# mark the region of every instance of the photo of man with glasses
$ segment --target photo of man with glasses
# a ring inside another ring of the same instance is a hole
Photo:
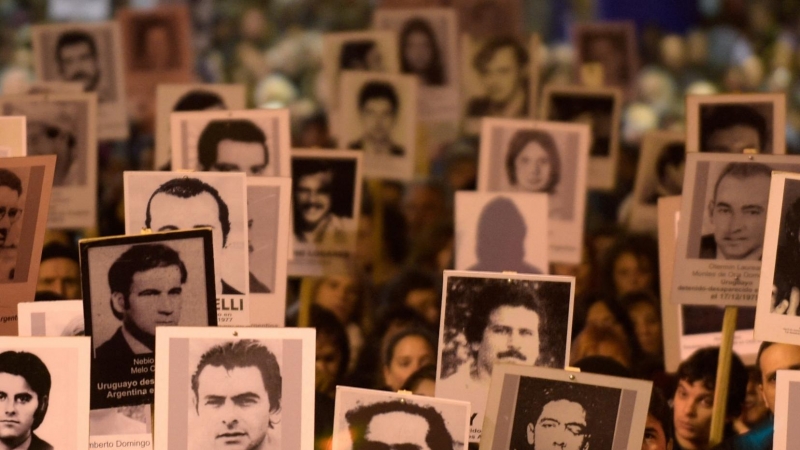
[[[16,254],[16,243],[12,241],[11,236],[12,227],[16,224],[21,217],[22,213],[20,197],[22,196],[23,189],[22,182],[19,176],[13,172],[7,169],[0,168],[0,283],[13,281],[15,272],[17,259]]]

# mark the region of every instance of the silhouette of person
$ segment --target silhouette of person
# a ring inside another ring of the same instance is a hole
[[[483,209],[479,218],[478,223],[476,240],[477,244],[476,251],[478,262],[467,270],[478,271],[513,271],[519,273],[539,274],[543,273],[540,269],[526,262],[524,243],[528,230],[522,215],[512,200],[506,197],[498,197],[487,204]],[[501,227],[496,225],[505,224]]]

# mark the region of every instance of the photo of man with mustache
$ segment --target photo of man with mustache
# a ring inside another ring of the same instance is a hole
[[[93,37],[84,31],[75,30],[66,32],[60,36],[56,45],[56,57],[60,76],[63,81],[79,82],[83,84],[84,92],[96,92],[101,76],[97,47]]]
[[[326,245],[340,245],[348,242],[348,234],[354,228],[351,223],[353,220],[333,213],[335,209],[333,192],[336,185],[336,173],[332,164],[328,161],[320,159],[304,159],[300,165],[297,161],[293,162],[293,187],[294,233],[296,240],[301,243],[310,243]]]

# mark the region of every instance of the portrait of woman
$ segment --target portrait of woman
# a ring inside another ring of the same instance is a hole
[[[445,84],[445,78],[442,54],[433,29],[428,21],[418,17],[414,17],[405,22],[400,33],[400,45],[401,67],[403,73],[415,74],[419,77],[421,85],[434,86],[440,86]]]

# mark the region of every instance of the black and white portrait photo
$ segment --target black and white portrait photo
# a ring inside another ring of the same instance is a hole
[[[245,174],[241,173],[194,173],[190,176],[164,172],[125,172],[126,233],[137,234],[145,227],[154,231],[184,230],[201,227],[212,227],[214,254],[214,266],[216,278],[216,292],[218,297],[243,296],[248,290],[247,214]]]
[[[759,153],[785,154],[786,100],[784,94],[724,94],[722,95],[689,95],[686,102],[687,118],[687,152],[741,153],[747,150]]]
[[[84,336],[85,332],[82,300],[22,302],[18,304],[19,321],[19,336],[42,336],[59,337]]]
[[[93,374],[92,409],[153,402],[152,392],[138,392],[126,394],[102,383],[118,384],[125,381],[154,377],[150,366],[155,347],[155,329],[161,326],[209,326],[217,324],[216,299],[213,293],[213,265],[211,259],[211,237],[208,229],[121,237],[81,241],[82,269],[86,334],[92,337],[94,367],[99,368]]]
[[[579,70],[582,65],[593,63],[598,64],[602,67],[603,85],[617,87],[632,93],[635,88],[635,79],[638,68],[638,53],[636,30],[633,22],[601,22],[599,23],[585,23],[576,25],[573,31],[573,38],[577,59],[575,67]]]
[[[355,247],[361,189],[361,154],[354,151],[297,150],[292,153],[292,206],[293,216],[292,229],[294,258],[289,264],[289,272],[294,275],[320,275],[329,271],[343,269],[352,258]]]
[[[397,32],[400,72],[413,76],[418,80],[420,89],[419,106],[420,119],[426,120],[443,119],[456,119],[459,114],[459,83],[457,59],[458,40],[456,11],[448,8],[420,8],[397,9],[379,8],[374,13],[373,28]]]
[[[4,413],[4,421],[0,437],[0,445],[9,449],[51,450],[55,449],[76,450],[88,448],[89,444],[89,339],[85,337],[41,337],[34,339],[23,337],[3,337],[0,342],[0,400]]]
[[[90,227],[95,225],[97,173],[96,100],[94,94],[82,94],[54,94],[23,96],[13,96],[0,98],[2,114],[11,116],[24,115],[27,119],[27,156],[50,155],[57,155],[53,184],[56,194],[48,216],[48,228],[69,228]]]
[[[97,23],[82,23],[38,25],[32,28],[32,40],[37,78],[44,81],[65,81],[82,83],[84,92],[92,92],[97,94],[98,139],[123,139],[128,137],[126,99],[119,25],[114,22],[99,22]]]
[[[413,177],[415,158],[417,117],[414,99],[418,95],[417,82],[411,77],[403,75],[362,72],[344,72],[341,76],[341,120],[338,134],[340,147],[359,151],[364,154],[364,170],[367,177],[407,180]]]
[[[468,440],[469,418],[469,403],[414,395],[338,386],[336,390],[336,407],[334,415],[332,450],[353,450],[371,448],[414,448],[436,450],[450,450],[466,448]]]
[[[171,166],[171,138],[170,115],[174,112],[209,111],[218,110],[243,110],[246,106],[244,85],[187,83],[188,84],[159,84],[156,88],[156,97],[155,154],[154,169],[163,169]]]
[[[565,87],[550,85],[544,87],[541,117],[545,120],[586,124],[590,126],[592,135],[589,154],[590,158],[589,166],[588,187],[596,189],[612,189],[616,180],[616,168],[619,150],[619,129],[622,100],[622,90],[618,88],[597,88],[570,86]]]
[[[519,273],[534,274],[547,273],[549,265],[548,220],[542,220],[544,212],[549,210],[548,195],[541,193],[503,193],[458,191],[455,200],[455,268],[459,270],[492,271],[511,271]]]
[[[27,145],[26,124],[28,119],[20,115],[9,117],[0,117],[0,157],[18,157],[27,155]]]
[[[568,355],[572,313],[574,280],[566,277],[511,275],[446,271],[443,304],[443,320],[440,335],[436,397],[470,401],[473,414],[477,413],[477,419],[472,420],[471,428],[480,430],[492,373],[495,364],[506,363],[564,368]],[[471,432],[470,441],[476,441],[481,435]]]
[[[590,130],[586,125],[506,119],[484,118],[482,125],[478,187],[480,191],[497,192],[527,192],[548,194],[549,237],[550,249],[549,256],[551,261],[574,263],[580,262],[583,220],[585,207],[585,196],[578,194],[586,190],[586,184]]]
[[[213,111],[172,113],[170,117],[172,136],[172,170],[185,169],[203,171],[226,172],[243,172],[248,176],[289,176],[290,131],[288,110],[284,109],[256,110],[231,112]]]
[[[774,433],[772,442],[774,450],[790,450],[795,442],[800,438],[800,429],[794,425],[793,417],[800,413],[800,371],[788,370],[776,370],[775,391],[775,412]]]
[[[252,450],[313,449],[314,329],[298,329],[243,328],[236,330],[219,328],[206,329],[190,328],[159,328],[156,366],[158,377],[156,387],[156,421],[160,426],[156,427],[155,448],[197,449],[239,448]]]
[[[565,450],[622,449],[640,448],[643,435],[652,386],[652,382],[597,374],[569,372],[547,368],[506,365],[499,365],[494,375],[487,414],[484,435],[481,444],[482,449],[540,450],[557,448]]]

